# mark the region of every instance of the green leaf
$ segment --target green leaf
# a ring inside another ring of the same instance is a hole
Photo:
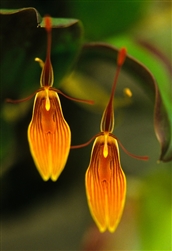
[[[161,147],[161,154],[159,160],[162,161],[170,161],[172,158],[171,135],[171,128],[172,122],[170,119],[171,114],[169,108],[168,100],[164,101],[164,96],[162,95],[162,91],[151,72],[141,63],[130,56],[127,56],[126,60],[122,69],[130,76],[131,76],[137,81],[136,83],[141,86],[146,93],[154,103],[154,126],[156,135]],[[91,85],[89,81],[89,77],[91,79],[91,83],[95,83],[100,80],[103,75],[107,80],[107,69],[116,64],[118,49],[114,48],[114,47],[104,43],[91,43],[84,46],[79,59],[76,69],[76,76],[82,76],[83,80],[80,79],[80,87],[76,83],[75,89],[80,89],[84,87],[81,85],[87,81],[89,87],[85,89],[85,95],[87,95],[87,99],[92,94],[91,98],[95,95],[99,95],[99,90],[102,88],[97,86],[97,91],[92,92]],[[70,89],[66,83],[65,90],[71,93],[71,87]],[[102,104],[104,104],[102,96],[100,97]],[[72,78],[72,82],[74,85],[75,78]],[[166,79],[166,74],[163,78]],[[147,59],[149,62],[149,57]],[[76,81],[78,81],[76,77]],[[70,82],[70,78],[68,81]],[[110,84],[112,83],[110,80]]]
[[[144,64],[151,73],[155,83],[156,80],[155,88],[156,92],[155,113],[155,119],[154,123],[155,127],[155,131],[157,138],[161,145],[161,154],[159,160],[162,161],[172,161],[172,118],[171,113],[172,115],[172,100],[171,81],[171,77],[170,75],[172,70],[172,66],[168,60],[162,53],[157,50],[152,46],[152,50],[146,48],[146,46],[140,46],[144,43],[138,43],[134,41],[128,37],[124,36],[120,36],[118,37],[112,38],[107,41],[120,47],[124,45],[128,48],[128,53],[138,60]],[[150,95],[150,90],[147,90],[147,84],[146,87],[144,82],[142,88],[147,91],[147,94]]]
[[[106,37],[110,35],[117,34],[125,31],[132,27],[144,14],[149,3],[145,3],[144,1],[136,1],[132,0],[123,2],[124,1],[103,1],[96,0],[92,1],[68,1],[67,6],[69,15],[74,16],[81,20],[82,20],[84,26],[85,34],[86,38],[90,40],[99,40]]]
[[[25,9],[13,10],[0,10],[0,17],[1,26],[0,37],[0,45],[2,49],[0,62],[1,76],[1,80],[3,84],[3,92],[2,99],[11,96],[17,98],[30,93],[30,92],[39,88],[39,81],[41,70],[38,64],[34,62],[34,57],[40,57],[44,62],[46,51],[46,44],[47,42],[46,33],[42,19],[36,9],[32,8],[23,8]],[[82,38],[82,25],[77,19],[52,18],[52,62],[55,74],[55,79],[59,86],[61,80],[68,72],[76,58],[80,49]]]

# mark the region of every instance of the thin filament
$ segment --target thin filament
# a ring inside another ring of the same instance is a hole
[[[40,82],[41,86],[45,86],[50,87],[53,85],[54,77],[53,69],[52,67],[50,55],[51,55],[51,27],[52,29],[51,18],[48,16],[47,15],[44,19],[45,23],[45,28],[47,32],[47,51],[45,63],[42,72]]]
[[[112,134],[109,135],[116,139],[124,152],[131,157],[137,159],[145,161],[146,161],[150,158],[147,156],[140,156],[133,154],[126,149],[117,137],[116,137]]]
[[[92,105],[94,104],[94,101],[90,100],[80,99],[72,97],[69,96],[65,94],[61,91],[58,89],[51,87],[50,90],[56,91],[58,93],[64,96],[64,97],[73,101],[84,103]]]
[[[46,15],[44,19],[45,21],[45,28],[47,32],[47,59],[51,60],[50,59],[51,49],[51,32],[52,26],[51,21],[51,17],[47,16]]]
[[[22,99],[16,100],[11,99],[7,98],[5,101],[8,103],[18,104],[19,103],[27,101],[34,97],[36,93],[42,90],[41,88],[39,89],[27,97]]]
[[[111,93],[109,101],[105,110],[102,117],[100,128],[101,131],[104,132],[102,131],[112,132],[114,128],[114,118],[113,103],[115,91],[117,83],[117,82],[121,68],[125,60],[126,56],[126,50],[127,49],[123,48],[119,51],[117,61],[117,68]]]
[[[101,133],[97,133],[99,134],[94,135],[91,139],[86,142],[82,144],[76,145],[69,147],[72,149],[76,149],[81,148],[87,146],[97,137],[103,134]]]

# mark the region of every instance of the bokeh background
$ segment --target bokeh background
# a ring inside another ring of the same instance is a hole
[[[42,44],[46,45],[46,38],[41,37],[37,45],[40,49],[35,50],[26,58],[22,49],[18,48],[13,53],[5,48],[1,48],[1,52],[6,60],[1,61],[1,69],[0,84],[2,92],[1,101],[1,172],[0,180],[1,186],[1,250],[73,250],[78,251],[135,250],[159,250],[163,251],[172,249],[172,197],[171,162],[163,163],[158,163],[160,152],[160,146],[154,132],[154,100],[131,74],[122,70],[118,83],[115,102],[116,127],[114,133],[129,151],[139,155],[149,155],[149,161],[145,162],[133,159],[121,151],[121,160],[123,169],[127,177],[128,185],[126,203],[121,221],[115,233],[99,233],[90,215],[85,194],[84,176],[89,163],[91,145],[81,149],[71,150],[66,167],[55,184],[53,181],[44,182],[39,175],[34,165],[29,149],[27,138],[27,128],[31,118],[33,100],[16,105],[3,103],[5,98],[20,98],[28,95],[39,87],[40,68],[34,61],[34,57],[45,57]],[[19,1],[1,0],[0,9],[15,9],[27,7],[35,7],[42,17],[46,14],[56,17],[74,18],[81,20],[84,30],[82,43],[97,41],[105,42],[117,47],[126,46],[130,55],[134,57],[148,67],[161,87],[161,93],[165,90],[171,91],[170,73],[171,61],[171,55],[172,1],[43,1],[39,0],[27,1]],[[111,65],[102,61],[92,65],[88,72],[90,78],[85,78],[77,73],[77,60],[76,66],[68,67],[67,76],[58,72],[58,68],[54,68],[55,78],[55,86],[77,98],[95,99],[95,106],[83,105],[70,101],[60,95],[64,115],[72,130],[72,145],[85,142],[98,132],[102,113],[112,84],[115,71],[115,63]],[[129,101],[123,95],[124,87],[129,87],[134,95]],[[7,36],[15,42],[19,35],[22,42],[22,35],[16,30],[16,36],[11,37],[9,29]],[[53,63],[64,61],[64,58],[55,58],[52,54]],[[74,70],[74,78],[68,75]],[[77,79],[76,83],[72,82]]]

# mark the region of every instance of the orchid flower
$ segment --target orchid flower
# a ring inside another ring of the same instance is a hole
[[[104,111],[101,122],[100,127],[100,133],[94,136],[91,140],[84,144],[71,147],[73,148],[77,148],[85,146],[95,139],[92,149],[90,162],[85,177],[85,182],[87,199],[91,214],[101,233],[107,230],[114,232],[121,218],[124,206],[126,194],[126,178],[121,166],[119,150],[118,143],[126,153],[135,158],[143,160],[147,160],[149,158],[146,156],[137,156],[128,152],[117,138],[112,133],[114,129],[114,110],[113,105],[114,99],[114,95],[119,74],[121,68],[125,60],[126,56],[126,49],[122,48],[119,52],[117,62],[117,69],[114,82],[112,89],[110,98],[108,103]],[[128,96],[132,95],[129,89],[127,87],[125,91]]]
[[[34,93],[28,97],[20,100],[15,100],[7,99],[7,102],[16,103],[22,102],[30,99],[36,94],[34,102],[32,118],[28,128],[28,139],[30,147],[30,150],[36,166],[42,178],[46,181],[51,178],[55,182],[59,176],[64,168],[69,154],[71,142],[71,132],[69,126],[64,118],[60,101],[58,94],[59,93],[72,100],[92,104],[92,101],[83,100],[70,97],[66,95],[59,90],[53,87],[54,77],[53,70],[50,57],[51,51],[51,32],[52,26],[50,17],[46,16],[44,19],[45,27],[47,34],[47,51],[45,63],[39,58],[34,59],[41,65],[42,69],[40,80],[40,88]]]

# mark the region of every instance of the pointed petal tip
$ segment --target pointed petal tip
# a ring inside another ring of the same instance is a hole
[[[60,173],[56,173],[54,176],[54,174],[50,175],[52,176],[50,177],[53,182],[56,182],[64,168],[63,168]],[[64,164],[64,166],[65,166],[65,165]]]
[[[116,230],[120,222],[120,218],[116,223],[116,224],[112,226],[107,223],[107,224],[103,226],[99,224],[101,223],[97,222],[97,221],[93,216],[93,220],[94,219],[97,226],[100,232],[101,233],[105,233],[103,232],[109,231],[110,233],[114,233]]]
[[[124,47],[122,47],[119,51],[117,61],[118,66],[122,66],[125,60],[127,52],[127,49]]]
[[[44,18],[45,25],[45,29],[48,31],[46,32],[50,32],[52,27],[52,20],[50,16],[48,15],[47,14]]]
[[[51,180],[54,182],[56,182],[59,176],[57,177],[51,177]]]
[[[98,226],[98,228],[100,232],[101,233],[107,232],[105,231],[107,230],[106,227],[102,227]]]
[[[45,181],[45,182],[49,180],[50,177],[49,176],[45,176],[39,172],[41,177],[42,177],[43,181]],[[38,169],[38,171],[39,171],[39,170]]]

